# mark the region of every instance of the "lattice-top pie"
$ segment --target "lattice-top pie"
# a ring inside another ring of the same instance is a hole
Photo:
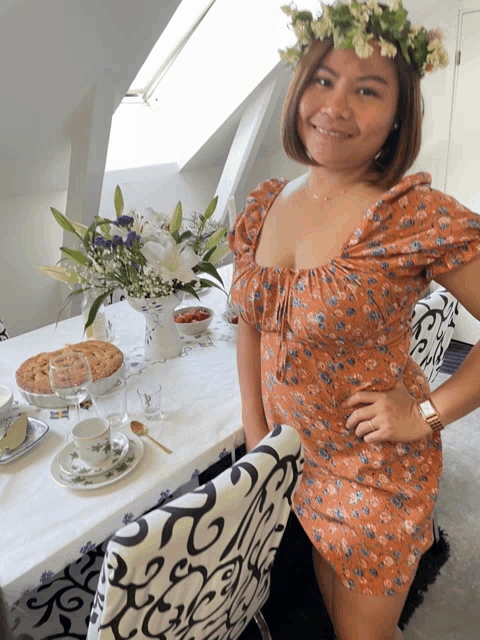
[[[123,353],[111,343],[93,340],[70,345],[53,352],[44,352],[27,359],[16,372],[16,382],[19,388],[30,393],[43,394],[53,394],[49,377],[49,365],[52,358],[67,352],[78,351],[84,353],[91,369],[93,382],[113,375],[122,365],[124,358]]]

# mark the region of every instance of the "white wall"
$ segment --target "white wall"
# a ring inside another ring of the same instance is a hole
[[[56,320],[65,286],[40,274],[37,266],[55,263],[59,258],[62,235],[49,210],[52,205],[65,212],[67,205],[67,187],[70,182],[69,200],[73,203],[99,201],[111,121],[102,114],[102,104],[109,105],[110,117],[181,0],[137,0],[131,3],[112,0],[15,0],[2,5],[0,25],[0,54],[2,111],[0,123],[0,223],[2,230],[2,248],[0,254],[0,315],[12,336]],[[72,139],[75,146],[75,175],[69,175]],[[94,216],[98,211],[78,211],[80,217]],[[92,95],[95,99],[93,110],[87,97]],[[78,148],[86,141],[88,149]]]
[[[115,217],[113,202],[115,188],[118,183],[120,187],[124,198],[126,212],[134,208],[140,216],[146,207],[152,207],[155,211],[171,215],[178,201],[182,201],[182,208],[185,216],[192,211],[203,213],[209,203],[215,195],[215,190],[221,175],[222,167],[207,167],[179,173],[176,164],[162,166],[142,167],[131,170],[123,170],[107,172],[104,179],[99,215],[110,218]]]

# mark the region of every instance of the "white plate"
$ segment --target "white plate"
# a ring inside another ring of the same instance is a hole
[[[29,404],[43,408],[58,408],[67,406],[66,401],[54,394],[38,394],[26,391],[20,388],[19,389],[20,393]],[[125,371],[125,357],[119,369],[110,376],[92,383],[92,390],[96,395],[100,395],[111,389],[121,377],[124,377]]]
[[[111,435],[111,450],[107,459],[101,463],[93,466],[80,459],[74,444],[70,443],[61,450],[59,458],[59,464],[61,471],[71,476],[82,476],[89,477],[106,473],[111,470],[114,466],[118,466],[126,457],[129,447],[129,443],[128,438],[122,433],[118,432]]]
[[[102,488],[113,483],[122,478],[132,471],[137,465],[143,455],[144,448],[141,440],[133,434],[128,434],[129,446],[126,458],[119,464],[104,474],[89,477],[85,476],[70,476],[61,470],[59,463],[59,459],[63,450],[58,453],[53,460],[50,468],[51,476],[56,483],[63,487],[78,490],[93,490],[98,488]]]
[[[10,451],[6,451],[0,457],[0,464],[5,464],[22,455],[35,445],[47,432],[49,429],[48,425],[44,422],[36,418],[27,417],[27,424],[26,437],[22,444]],[[0,420],[0,437],[3,437],[14,422],[23,412],[16,412]]]

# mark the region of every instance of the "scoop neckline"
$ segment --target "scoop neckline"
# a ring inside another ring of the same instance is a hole
[[[265,266],[259,265],[256,261],[256,252],[260,236],[267,216],[273,203],[290,181],[287,179],[270,179],[266,182],[280,181],[280,187],[268,204],[264,209],[263,216],[252,245],[252,261],[255,267],[261,270],[280,270],[298,273],[321,270],[325,269],[334,262],[341,258],[347,245],[356,234],[357,230],[363,226],[368,215],[373,212],[387,201],[399,195],[407,189],[418,184],[427,182],[431,183],[431,176],[423,171],[418,173],[403,177],[401,181],[383,193],[380,197],[372,206],[368,207],[354,230],[340,247],[339,254],[318,266],[305,268],[296,268],[277,266]],[[399,187],[404,185],[406,183],[403,189],[399,190]]]

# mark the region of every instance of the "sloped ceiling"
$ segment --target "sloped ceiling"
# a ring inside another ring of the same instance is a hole
[[[132,81],[179,4],[180,0],[120,2],[115,0],[15,0],[2,9],[0,24],[0,52],[2,84],[2,104],[0,162],[0,182],[2,199],[28,192],[67,188],[69,144],[69,129],[72,118],[87,93],[108,74],[113,80],[115,106],[119,104]]]
[[[185,168],[214,135],[222,137],[221,127],[227,139],[230,135],[227,131],[238,116],[239,105],[243,104],[279,63],[277,48],[286,44],[290,35],[285,15],[279,10],[283,0],[243,0],[240,4],[229,0],[217,0],[160,83],[152,97],[155,110],[168,132],[174,131],[176,136],[175,146],[176,160],[181,168]]]
[[[265,85],[273,75],[269,74],[245,99],[200,148],[184,166],[183,169],[191,169],[203,166],[222,167],[225,163],[240,120],[247,104],[254,98],[257,93],[262,91]],[[280,99],[276,102],[272,116],[266,127],[260,133],[262,141],[259,153],[259,157],[265,157],[279,152],[281,148],[280,130],[283,99],[291,77],[289,71],[277,66],[275,76],[280,84]]]

